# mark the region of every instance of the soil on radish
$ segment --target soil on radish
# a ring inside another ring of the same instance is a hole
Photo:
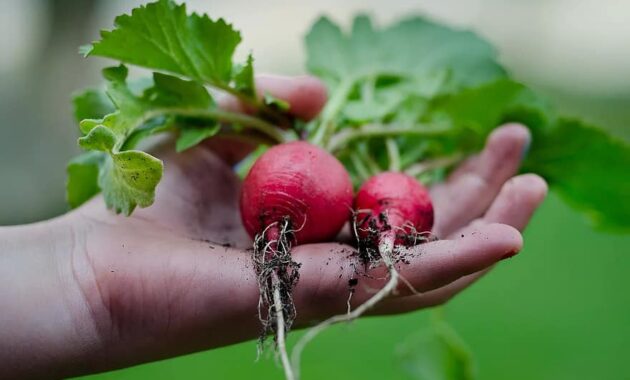
[[[275,316],[279,311],[275,309],[274,296],[274,286],[278,286],[285,320],[285,329],[289,331],[296,316],[296,311],[293,299],[293,290],[299,279],[299,268],[302,266],[291,258],[291,248],[295,243],[295,238],[290,218],[285,217],[279,229],[278,240],[275,244],[271,244],[265,233],[256,238],[252,258],[261,296],[259,303],[259,316],[262,327],[258,343],[263,344],[269,335],[277,336],[277,325]],[[274,285],[274,274],[278,280],[278,284]]]
[[[369,270],[377,266],[383,261],[379,249],[379,242],[383,233],[391,230],[392,228],[388,221],[387,215],[383,212],[375,217],[368,215],[361,217],[355,212],[351,221],[356,241],[357,250],[351,255],[357,258],[359,263],[363,268],[363,272],[355,269],[354,274],[365,277],[373,278],[368,274]],[[422,254],[418,251],[399,248],[410,248],[428,242],[438,240],[434,235],[421,234],[416,232],[408,232],[405,230],[401,230],[396,233],[396,247],[391,254],[394,264],[399,264],[410,265],[411,259]],[[361,234],[357,233],[360,227],[365,229]],[[349,282],[351,288],[356,287],[356,283],[353,287]]]

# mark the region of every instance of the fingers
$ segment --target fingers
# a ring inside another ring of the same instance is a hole
[[[311,76],[297,76],[293,77],[274,75],[258,75],[256,78],[256,84],[258,95],[262,97],[266,94],[287,102],[289,106],[288,112],[295,117],[305,120],[310,120],[317,116],[323,107],[327,99],[327,93],[324,84],[316,78]],[[246,112],[245,107],[232,97],[226,97],[219,100],[219,105],[223,108],[234,111]]]
[[[523,231],[535,211],[545,198],[548,189],[545,181],[540,177],[534,174],[526,174],[512,178],[504,184],[499,194],[484,216],[483,221],[487,223],[504,223],[510,225],[519,230]]]
[[[317,116],[327,101],[327,93],[324,84],[316,78],[311,76],[296,76],[292,77],[273,75],[257,75],[256,80],[257,93],[261,97],[267,94],[287,102],[289,106],[289,114],[306,121],[313,119]],[[235,164],[247,156],[255,147],[256,143],[234,139],[219,137],[208,140],[204,145],[208,147],[229,164]],[[248,113],[247,107],[242,104],[232,96],[226,95],[218,99],[218,103],[221,108],[235,112]]]
[[[521,234],[513,228],[504,224],[489,224],[464,230],[456,240],[443,240],[417,246],[412,249],[419,255],[416,265],[403,266],[399,268],[400,273],[419,291],[423,292],[429,290],[436,289],[452,282],[464,276],[486,269],[504,258],[513,256],[521,250],[523,243]],[[402,291],[409,293],[403,286]]]
[[[423,292],[438,288],[460,278],[485,269],[505,257],[512,256],[521,249],[522,241],[520,233],[510,226],[499,224],[480,225],[480,226],[465,232],[458,239],[437,241],[414,247],[407,256],[409,263],[398,265],[398,271],[416,290]],[[354,306],[361,304],[383,286],[388,278],[382,267],[369,271],[367,276],[363,275],[363,268],[352,254],[352,250],[339,245],[333,250],[330,245],[325,245],[329,252],[325,252],[323,245],[311,245],[294,248],[294,256],[297,261],[302,263],[301,277],[295,291],[295,299],[305,317],[316,319],[324,315],[345,311],[349,287],[349,280],[353,278],[358,280],[352,300]],[[401,282],[397,296],[410,295],[410,290]]]
[[[519,230],[523,231],[534,213],[545,197],[547,192],[547,184],[542,178],[532,173],[513,177],[504,184],[499,194],[484,216],[474,224],[479,225],[493,223],[501,223],[509,225]],[[378,314],[388,314],[408,312],[422,308],[434,306],[444,303],[463,290],[490,270],[488,268],[478,272],[461,278],[443,287],[418,295],[414,295],[385,301],[374,313]]]
[[[497,129],[491,133],[487,140],[486,146],[480,155],[465,163],[451,175],[445,183],[436,185],[431,192],[432,197],[436,211],[436,218],[434,233],[439,237],[446,236],[484,214],[500,190],[504,182],[517,173],[523,154],[530,140],[530,133],[524,126],[512,124]]]

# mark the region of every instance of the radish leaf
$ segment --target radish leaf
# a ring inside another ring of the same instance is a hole
[[[626,142],[614,138],[600,129],[594,127],[577,120],[561,118],[548,130],[534,130],[532,146],[523,170],[538,173],[549,182],[551,189],[557,191],[566,202],[589,215],[596,226],[619,232],[630,232],[630,204],[628,200],[630,193],[630,183],[627,179],[630,166],[630,145]]]
[[[249,54],[246,63],[243,65],[237,65],[235,68],[234,79],[234,83],[236,90],[249,96],[253,98],[256,94],[254,79],[253,58],[251,54]]]
[[[241,39],[240,34],[222,19],[212,20],[206,15],[201,16],[195,13],[187,16],[185,4],[178,5],[169,0],[162,0],[134,9],[130,15],[122,15],[116,18],[113,31],[101,31],[101,40],[82,48],[84,56],[99,56],[115,59],[122,62],[177,74],[214,85],[226,86],[231,79],[233,54]]]
[[[78,156],[71,160],[67,167],[66,199],[70,207],[75,208],[82,204],[98,193],[100,189],[98,185],[98,178],[99,168],[102,162],[105,158],[105,154],[101,152],[91,151]]]
[[[220,126],[217,122],[217,124],[211,126],[199,127],[188,127],[182,128],[179,136],[176,142],[176,151],[181,152],[195,146],[204,140],[217,134],[220,130]]]
[[[98,183],[103,192],[106,205],[117,213],[128,215],[132,213],[136,206],[146,207],[152,204],[154,200],[155,189],[162,176],[162,162],[149,154],[139,151],[125,151],[111,154],[101,167]]]
[[[93,118],[101,118],[114,111],[114,107],[111,101],[103,91],[98,89],[86,89],[79,93],[74,94],[73,98],[74,116],[76,121],[79,122],[84,119]]]
[[[325,16],[316,22],[306,37],[307,59],[307,66],[310,71],[326,80],[334,89],[343,79],[352,78],[378,77],[387,75],[404,78],[408,77],[415,78],[435,75],[440,72],[448,71],[450,75],[444,89],[474,86],[506,75],[504,70],[496,61],[496,52],[492,46],[471,32],[452,29],[420,17],[409,19],[383,29],[375,29],[369,17],[365,16],[357,16],[354,20],[351,32],[347,34]]]

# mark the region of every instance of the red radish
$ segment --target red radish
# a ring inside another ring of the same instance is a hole
[[[385,172],[374,176],[367,180],[358,191],[354,204],[357,218],[352,220],[359,243],[359,254],[367,266],[383,261],[389,273],[389,281],[369,299],[352,311],[328,318],[306,332],[294,347],[292,361],[293,368],[299,368],[301,353],[306,345],[318,334],[333,324],[350,321],[359,317],[391,293],[397,287],[400,276],[394,265],[394,253],[407,246],[428,240],[434,219],[434,211],[428,190],[411,176],[397,172]]]
[[[259,316],[263,325],[261,343],[269,333],[275,333],[276,342],[287,379],[295,379],[286,350],[285,335],[296,316],[292,298],[292,290],[299,278],[299,264],[292,260],[290,251],[293,243],[310,243],[330,240],[336,236],[351,214],[353,192],[351,180],[343,165],[331,154],[309,143],[297,141],[274,146],[258,158],[243,182],[240,203],[241,217],[246,230],[254,240],[253,259],[260,291]]]
[[[374,228],[382,234],[392,234],[396,235],[395,244],[400,245],[407,244],[415,235],[430,232],[433,225],[434,217],[433,208],[428,190],[414,178],[399,172],[384,172],[372,177],[365,182],[359,190],[355,199],[355,209],[358,214],[359,225],[357,231],[360,238],[369,238],[369,231]]]
[[[301,244],[325,241],[333,239],[350,216],[353,192],[351,180],[343,165],[333,156],[320,148],[306,142],[296,141],[272,147],[255,162],[243,183],[240,206],[243,223],[250,236],[254,237],[275,223],[279,226],[285,216],[289,218],[293,227],[295,240]],[[268,229],[268,234],[276,234],[276,228]],[[270,240],[276,237],[268,236]]]

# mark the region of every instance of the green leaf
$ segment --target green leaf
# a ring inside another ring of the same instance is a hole
[[[621,232],[630,232],[630,203],[627,199],[630,195],[630,183],[627,179],[630,166],[630,144],[616,139],[601,130],[577,120],[569,119],[561,119],[549,130],[534,130],[532,146],[523,170],[539,173],[549,182],[551,188],[559,193],[569,204],[586,213],[597,226],[604,229]]]
[[[188,81],[172,76],[154,72],[153,77],[154,86],[147,89],[144,96],[149,103],[154,107],[177,107],[187,109],[205,109],[214,104],[213,100],[205,87],[194,81]]]
[[[249,54],[246,62],[244,65],[240,65],[235,68],[234,81],[235,88],[240,92],[252,97],[256,96],[256,91],[254,79],[253,58],[251,54]]]
[[[88,152],[74,158],[67,166],[66,199],[71,208],[76,208],[91,198],[99,192],[98,179],[99,168],[105,158],[105,154],[100,152]]]
[[[452,126],[456,132],[450,141],[452,150],[458,150],[465,153],[470,153],[482,148],[486,138],[491,131],[503,123],[513,121],[522,121],[517,117],[510,116],[517,110],[526,110],[531,113],[542,109],[545,103],[540,100],[534,103],[530,97],[531,91],[521,84],[508,79],[500,79],[478,87],[466,89],[454,94],[449,94],[438,97],[429,103],[427,109],[420,119],[430,124],[447,124]],[[554,118],[553,114],[545,112],[541,119],[534,125],[527,125],[531,128],[545,128],[549,123],[548,118]]]
[[[463,341],[452,328],[444,320],[432,321],[430,326],[412,336],[398,348],[397,353],[398,359],[405,373],[413,379],[420,380],[471,380],[475,378],[475,368],[472,354]]]
[[[156,70],[174,73],[211,84],[226,85],[230,81],[232,70],[232,57],[237,46],[241,40],[240,34],[222,19],[212,20],[206,15],[191,14],[187,16],[185,4],[179,5],[169,0],[160,0],[132,10],[131,15],[121,15],[115,19],[115,28],[111,31],[101,31],[101,40],[93,43],[91,47],[81,48],[84,55],[107,57],[123,62]]]
[[[463,89],[474,87],[506,77],[506,73],[496,60],[496,53],[490,44],[468,31],[461,31],[437,24],[420,17],[412,18],[384,28],[375,28],[368,16],[358,16],[354,20],[351,30],[346,33],[328,19],[323,17],[313,27],[306,38],[308,69],[326,82],[328,86],[330,99],[321,114],[320,120],[309,127],[312,142],[327,147],[332,135],[342,129],[351,128],[364,124],[373,124],[407,126],[413,126],[426,116],[427,102],[439,96],[455,94]]]
[[[220,130],[220,126],[217,122],[215,125],[203,127],[188,127],[182,128],[179,136],[176,142],[176,151],[181,152],[195,146],[204,140],[217,134]]]
[[[114,106],[107,96],[104,91],[97,89],[86,89],[82,91],[74,94],[72,100],[74,109],[73,113],[76,121],[79,122],[84,119],[93,118],[102,118],[106,115],[114,111]]]
[[[86,136],[82,137],[78,140],[80,147],[86,150],[93,150],[107,152],[111,152],[117,143],[118,139],[112,129],[104,125],[99,125],[89,131]]]
[[[450,72],[449,87],[454,88],[474,86],[505,76],[505,70],[496,62],[496,52],[490,44],[468,31],[456,30],[430,21],[421,17],[414,17],[383,29],[374,29],[368,16],[359,16],[355,18],[351,32],[346,34],[335,24],[325,17],[316,22],[306,37],[307,57],[307,68],[313,73],[325,79],[329,83],[340,83],[343,79],[388,75],[421,78],[445,71]]]
[[[131,214],[136,206],[147,207],[153,203],[155,194],[155,189],[162,176],[163,165],[160,160],[146,153],[139,151],[125,151],[110,155],[101,168],[98,180],[99,186],[102,190],[107,207],[113,209],[116,213]]]
[[[91,154],[100,154],[101,160],[99,165],[73,164],[69,169],[69,182],[68,189],[71,205],[77,205],[83,202],[86,196],[81,194],[78,189],[81,181],[89,179],[93,182],[86,193],[92,195],[96,189],[101,188],[108,207],[129,215],[137,206],[146,207],[152,203],[156,186],[162,176],[162,165],[159,160],[143,152],[132,150],[144,139],[155,134],[179,127],[186,129],[178,141],[178,148],[188,148],[219,131],[219,124],[213,119],[204,121],[206,125],[213,123],[210,127],[201,128],[191,131],[186,128],[199,122],[188,115],[188,111],[205,110],[216,105],[204,86],[195,81],[188,81],[169,75],[154,72],[153,81],[139,83],[140,85],[127,83],[128,70],[124,65],[103,69],[103,74],[107,81],[107,95],[115,110],[99,119],[85,119],[81,121],[80,128],[83,135],[78,141],[80,146]],[[98,186],[94,185],[94,170],[98,170]]]
[[[177,127],[172,117],[161,117],[163,118],[158,118],[148,121],[141,126],[133,130],[126,139],[120,150],[122,151],[135,149],[141,142],[151,136],[166,132],[177,130]]]
[[[558,192],[571,205],[587,214],[595,225],[603,229],[625,231],[630,230],[630,205],[625,200],[630,192],[630,181],[621,181],[630,166],[630,148],[627,143],[614,139],[602,130],[576,120],[558,118],[547,102],[522,85],[506,79],[465,90],[453,95],[448,95],[435,100],[431,106],[431,122],[448,122],[459,131],[451,142],[453,151],[470,153],[481,148],[487,135],[495,128],[506,122],[519,122],[527,126],[534,136],[523,170],[540,174],[548,181],[552,189]]]
[[[110,67],[103,69],[103,75],[107,82],[107,94],[118,111],[119,110],[126,118],[136,118],[141,116],[146,106],[146,102],[133,92],[127,82],[128,70],[123,64],[115,67]]]
[[[447,117],[454,123],[458,125],[466,125],[475,129],[482,134],[485,134],[497,126],[508,108],[512,106],[521,93],[527,89],[522,85],[507,79],[503,79],[482,86],[465,90],[453,95],[448,95],[435,100],[431,106],[433,118],[442,118]]]
[[[249,171],[259,157],[266,152],[269,148],[269,146],[261,144],[252,152],[240,162],[238,164],[235,169],[236,172],[239,178],[243,179],[248,175]]]

